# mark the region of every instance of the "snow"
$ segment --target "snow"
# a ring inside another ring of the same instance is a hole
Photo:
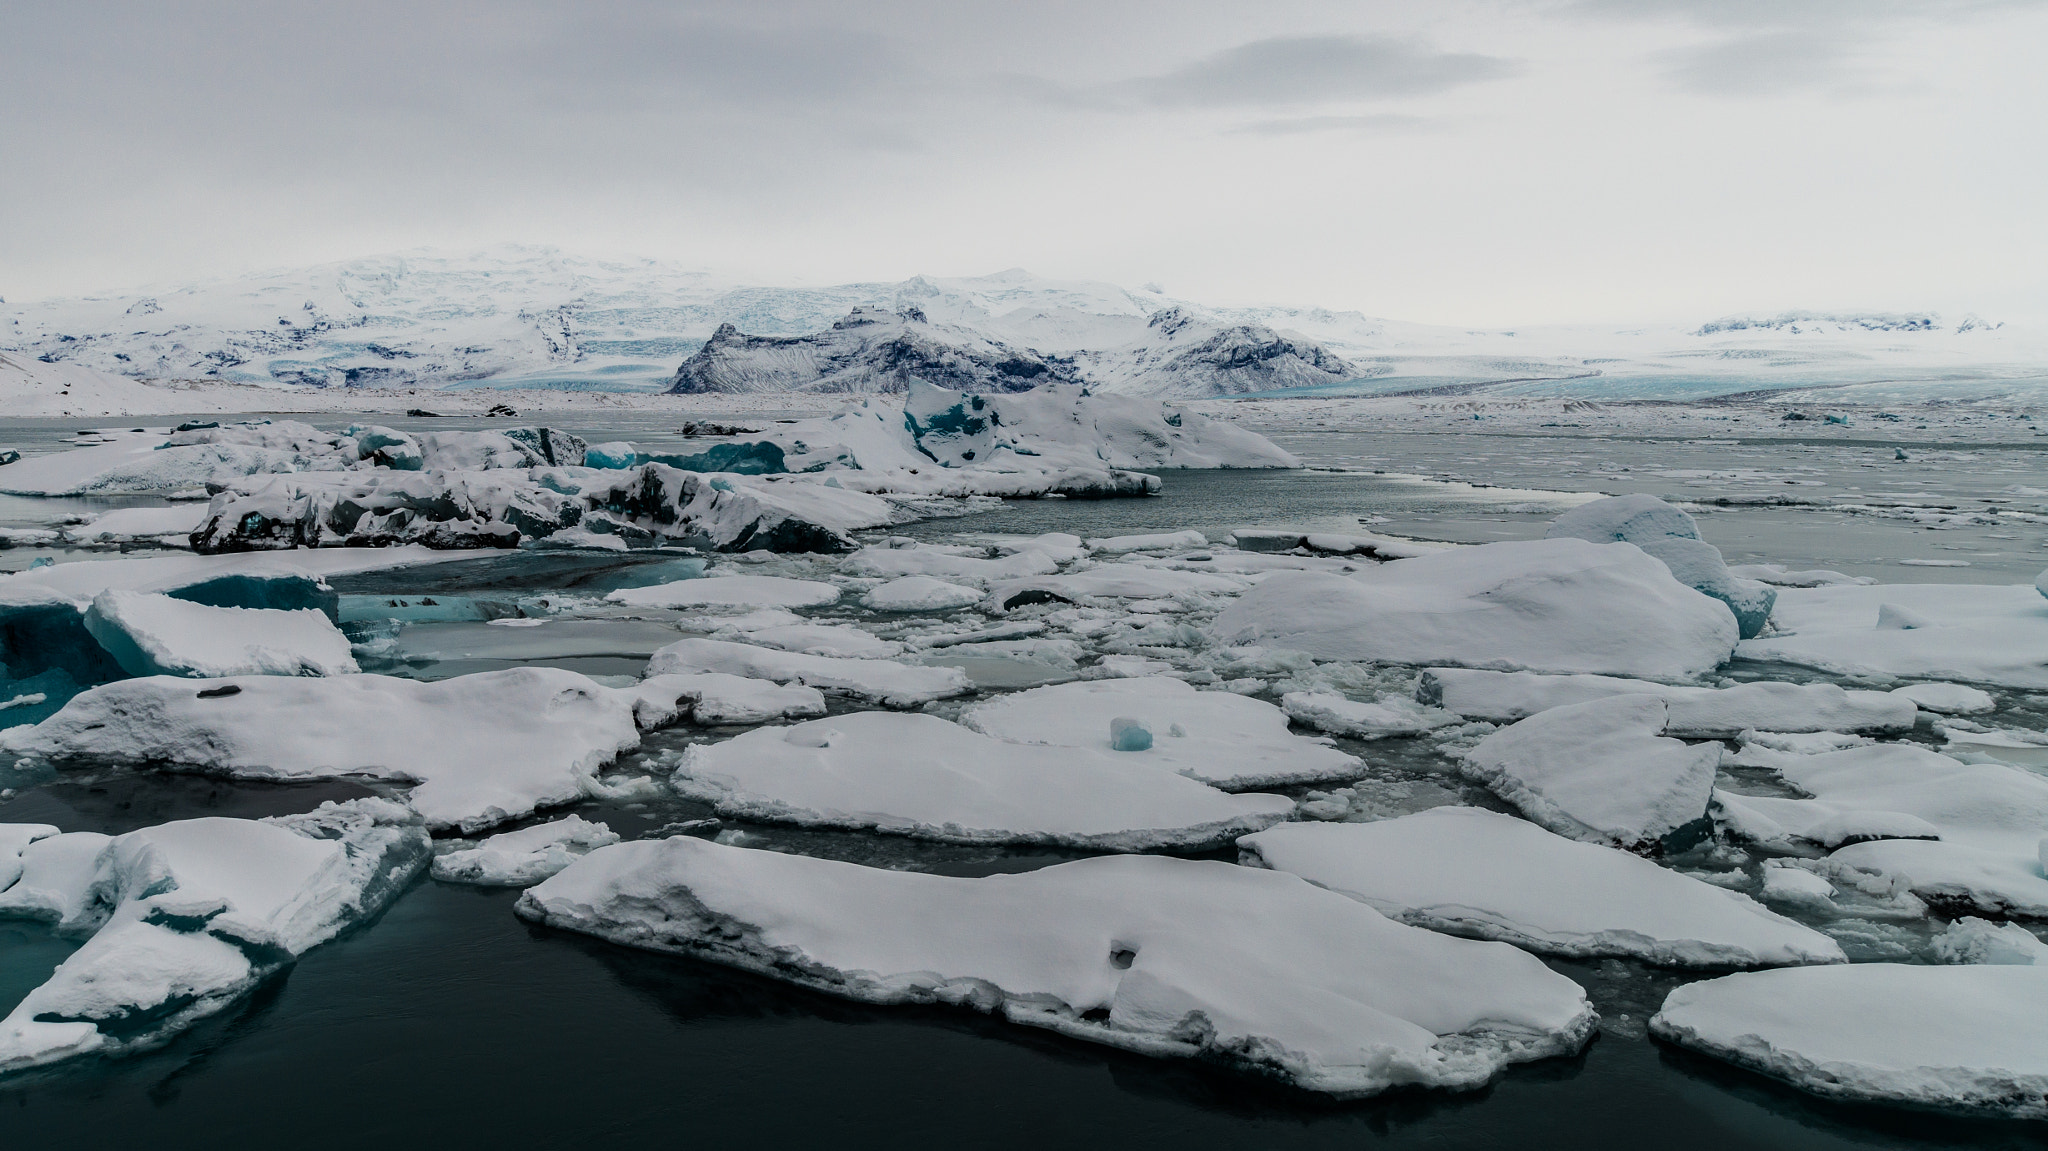
[[[1716,793],[1724,821],[1742,837],[1769,845],[1809,843],[1832,849],[1829,865],[1892,877],[1926,901],[1994,914],[2048,918],[2048,878],[2042,877],[2041,843],[2048,834],[2048,779],[2024,769],[1994,764],[1967,765],[1915,744],[1881,744],[1805,756],[1746,747],[1735,763],[1768,768],[1810,799]]]
[[[1212,846],[1286,818],[1295,805],[1283,796],[1229,795],[1139,761],[1143,756],[1093,749],[1012,744],[928,715],[859,711],[842,716],[750,731],[722,743],[692,745],[671,782],[683,795],[712,803],[721,816],[893,834],[952,842],[1042,844],[1120,851]]]
[[[58,834],[60,829],[52,825],[27,823],[0,824],[0,893],[4,893],[22,874],[21,855],[31,844]]]
[[[948,583],[926,576],[906,576],[886,582],[868,591],[862,598],[863,605],[871,610],[889,612],[925,612],[948,611],[980,602],[985,596],[981,590]]]
[[[2039,1038],[2048,1028],[2048,968],[1994,965],[1931,967],[1882,962],[1746,973],[1684,985],[1672,991],[1649,1025],[1654,1035],[1832,1099],[1899,1104],[2026,1119],[2048,1119],[2048,1048]]]
[[[1722,605],[1677,582],[1664,565],[1627,543],[1597,544],[1566,538],[1489,544],[1389,562],[1351,576],[1314,572],[1273,573],[1219,615],[1212,630],[1219,642],[1300,650],[1320,659],[1620,675],[1662,680],[1694,679],[1727,660],[1737,641],[1735,622]]]
[[[1987,713],[1996,709],[1996,700],[1990,694],[1979,689],[1957,684],[1931,682],[1907,685],[1893,690],[1892,694],[1911,701],[1920,709],[1941,714],[1968,715]]]
[[[1367,823],[1305,823],[1280,826],[1245,837],[1238,844],[1247,862],[1285,871],[1360,901],[1401,922],[1458,935],[1508,942],[1540,954],[1578,958],[1617,957],[1676,967],[1747,967],[1846,962],[1842,949],[1829,937],[1766,909],[1745,895],[1703,883],[1626,852],[1566,839],[1515,817],[1473,808],[1441,807],[1394,819]]]
[[[2048,966],[2048,944],[2022,926],[2012,923],[1996,923],[1977,917],[1964,916],[1954,921],[1933,940],[1934,953],[1943,962],[1953,964],[1976,964]]]
[[[168,675],[209,678],[249,674],[286,675],[338,675],[358,672],[346,635],[317,609],[281,610],[207,606],[157,594],[109,590],[97,595],[83,618],[85,627],[131,676]]]
[[[649,677],[671,673],[719,672],[782,683],[797,683],[822,690],[843,693],[893,707],[911,707],[973,691],[971,680],[956,667],[924,667],[877,659],[842,658],[778,651],[743,643],[691,637],[656,650],[646,671]]]
[[[679,608],[699,606],[817,607],[833,604],[841,593],[833,584],[779,577],[746,575],[719,575],[614,591],[606,596],[606,601],[631,606]]]
[[[945,1003],[1001,1014],[1007,1020],[1158,1057],[1196,1058],[1282,1079],[1327,1094],[1355,1098],[1407,1083],[1459,1090],[1480,1087],[1510,1063],[1575,1052],[1591,1034],[1594,1017],[1578,986],[1506,946],[1454,939],[1393,923],[1364,906],[1285,875],[1217,862],[1153,857],[1098,857],[1020,874],[968,879],[870,869],[844,863],[729,847],[681,837],[605,847],[520,897],[520,915],[632,946],[680,952],[869,1003]]]
[[[149,1045],[227,1007],[293,958],[373,914],[403,887],[427,855],[428,838],[412,813],[388,800],[365,799],[265,821],[209,817],[157,825],[106,840],[96,856],[90,892],[105,919],[94,935],[0,1021],[0,1071],[17,1070],[91,1052],[115,1053]]]
[[[93,886],[100,858],[112,837],[94,832],[73,832],[37,838],[23,849],[19,858],[20,874],[12,885],[0,890],[0,916],[47,921],[60,930],[74,931],[91,926],[95,906]]]
[[[200,681],[162,676],[119,681],[84,692],[41,724],[0,731],[0,750],[58,760],[174,765],[254,779],[297,780],[359,776],[416,782],[409,799],[431,828],[473,831],[580,798],[592,784],[596,769],[639,743],[631,689],[607,689],[576,673],[553,668],[525,667],[425,682],[368,674],[324,678],[252,676]]]
[[[433,879],[490,886],[529,886],[557,873],[593,849],[617,842],[621,838],[602,822],[592,822],[572,814],[561,819],[491,836],[473,846],[437,854],[431,867]]]
[[[1424,705],[1404,697],[1383,692],[1375,702],[1360,702],[1333,693],[1289,692],[1282,695],[1281,706],[1291,719],[1330,733],[1366,739],[1413,735],[1462,722],[1462,717],[1440,708]]]
[[[1126,718],[1139,720],[1154,736],[1150,749],[1120,756],[1232,791],[1354,779],[1364,770],[1358,759],[1317,740],[1290,733],[1287,714],[1270,703],[1228,692],[1200,691],[1184,681],[1160,675],[1057,684],[1003,695],[967,710],[960,722],[973,729],[1012,743],[1109,750],[1115,720]]]
[[[1945,680],[2040,690],[2048,687],[2048,600],[2026,585],[1883,584],[1782,590],[1775,613],[1776,634],[1743,642],[1738,653],[1745,658],[1799,664],[1842,675]],[[1926,627],[1879,628],[1880,611],[1889,604],[1927,620]]]
[[[1720,758],[1718,744],[1689,745],[1660,735],[1667,725],[1667,704],[1654,696],[1622,695],[1549,709],[1487,736],[1464,756],[1460,770],[1549,830],[1573,839],[1654,853],[1667,836],[1704,818]]]
[[[780,718],[805,718],[825,714],[826,703],[822,693],[810,687],[785,685],[723,673],[710,672],[691,674],[660,674],[644,679],[633,687],[635,720],[641,730],[651,730],[686,718],[699,725],[753,724]]]
[[[1769,585],[1731,576],[1719,550],[1701,540],[1697,525],[1689,514],[1653,496],[1638,494],[1591,501],[1569,510],[1552,523],[1545,534],[1550,538],[1571,537],[1598,543],[1626,541],[1664,562],[1679,581],[1727,605],[1737,618],[1742,638],[1752,638],[1763,633],[1777,595]]]
[[[1835,731],[1903,732],[1915,726],[1917,710],[1912,701],[1891,693],[1846,690],[1837,685],[1756,681],[1725,688],[1677,686],[1606,676],[1584,675],[1555,676],[1530,673],[1446,668],[1427,670],[1418,691],[1422,699],[1468,718],[1509,723],[1554,707],[1620,695],[1654,695],[1668,703],[1667,735],[1688,738],[1731,737],[1748,730],[1788,733]]]

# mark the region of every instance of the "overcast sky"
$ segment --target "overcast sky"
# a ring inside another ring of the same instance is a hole
[[[1410,320],[1475,324],[1678,319],[1787,307],[1970,310],[2028,321],[2048,317],[2048,0],[1301,0],[863,3],[397,2],[218,4],[5,0],[0,18],[0,294],[12,300],[191,279],[430,245],[461,248],[509,239],[673,259],[762,282],[815,284],[1027,268],[1044,275],[1161,284],[1170,294],[1215,303],[1315,303]]]

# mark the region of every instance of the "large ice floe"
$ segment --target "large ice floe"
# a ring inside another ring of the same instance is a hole
[[[886,833],[948,842],[1045,844],[1120,851],[1213,846],[1289,817],[1295,805],[1286,797],[1258,794],[1231,795],[1110,750],[1007,743],[930,715],[858,712],[786,726],[758,728],[721,743],[693,745],[685,751],[671,784],[686,795],[712,803],[722,816]]]
[[[1843,962],[1847,959],[1834,939],[1767,909],[1747,896],[1702,882],[1626,852],[1569,840],[1514,817],[1473,808],[1442,807],[1399,818],[1365,823],[1307,823],[1279,826],[1238,840],[1244,861],[1288,872],[1361,901],[1401,922],[1454,934],[1508,942],[1539,953],[1573,957],[1620,957],[1679,967],[1746,967]]]
[[[571,816],[491,836],[473,845],[441,853],[433,860],[431,872],[436,880],[491,886],[527,886],[552,876],[595,848],[618,842],[621,838],[605,824]]]
[[[1743,658],[1803,665],[1842,675],[1962,681],[2036,690],[2048,688],[2048,599],[2028,585],[1882,584],[1869,586],[1837,586],[1783,590],[1774,613],[1775,633],[1741,643]]]
[[[1421,701],[1469,718],[1501,723],[1515,722],[1551,708],[1621,695],[1654,695],[1667,703],[1665,734],[1685,738],[1733,737],[1746,730],[1794,733],[1834,731],[1901,732],[1913,728],[1919,711],[1912,699],[1895,693],[1844,689],[1834,684],[1798,684],[1762,681],[1721,688],[1669,685],[1639,680],[1593,675],[1561,675],[1446,668],[1425,671],[1416,690]]]
[[[1664,736],[1669,705],[1653,695],[1622,695],[1549,709],[1491,734],[1464,754],[1460,772],[1484,785],[1540,825],[1568,838],[1649,853],[1660,851],[1676,833],[1702,833],[1721,752],[1719,744],[1690,745]]]
[[[887,660],[814,655],[765,648],[749,643],[691,637],[656,650],[646,672],[650,676],[678,673],[720,672],[754,679],[797,684],[851,696],[893,707],[911,707],[972,692],[972,681],[958,668],[914,665]]]
[[[1595,544],[1570,538],[1482,545],[1394,561],[1348,576],[1322,572],[1279,572],[1266,578],[1218,615],[1213,630],[1219,641],[1299,650],[1321,659],[1619,675],[1658,680],[1692,680],[1727,660],[1738,639],[1735,621],[1723,605],[1676,581],[1665,565],[1628,543]]]
[[[1404,1084],[1468,1090],[1485,1084],[1507,1064],[1575,1052],[1591,1035],[1595,1017],[1579,986],[1506,945],[1457,939],[1397,924],[1360,904],[1287,875],[1218,862],[1143,856],[1093,858],[1025,873],[965,879],[884,870],[678,838],[603,847],[522,896],[517,910],[531,919],[638,947],[684,953],[866,1003],[951,1003],[1143,1054],[1206,1060],[1337,1096],[1364,1096]]]
[[[1658,1037],[1738,1064],[1826,1098],[1919,1106],[2024,1119],[2048,1118],[2048,967],[2000,965],[1939,966],[1869,963],[1745,973],[1684,985],[1671,992],[1649,1026]]]
[[[207,678],[247,674],[300,675],[332,675],[358,672],[348,639],[323,611],[313,608],[290,610],[209,606],[162,595],[108,590],[95,598],[82,619],[87,632],[132,676],[163,674]]]
[[[169,765],[255,779],[297,780],[358,775],[416,784],[409,798],[431,828],[472,831],[585,796],[598,768],[639,743],[634,689],[611,689],[567,670],[526,667],[425,682],[375,675],[311,678],[248,676],[203,681],[159,676],[118,681],[81,693],[43,723],[0,732],[0,750],[57,760]]]
[[[429,839],[415,815],[398,803],[363,799],[269,820],[204,818],[168,823],[113,837],[86,836],[65,869],[42,869],[14,884],[37,883],[36,899],[0,903],[0,913],[50,918],[73,930],[97,926],[91,938],[0,1021],[0,1073],[91,1053],[117,1053],[152,1045],[234,1002],[305,951],[379,911],[426,862]],[[62,834],[36,842],[55,846],[78,837]]]
[[[1948,909],[2048,920],[2048,880],[2043,874],[2048,834],[2048,779],[2024,769],[1994,764],[1967,764],[1913,744],[1881,744],[1810,755],[1746,746],[1735,763],[1767,768],[1807,798],[1743,795],[1718,789],[1714,803],[1722,823],[1736,838],[1781,848],[1818,847],[1830,850],[1823,863],[1833,875],[1852,883],[1866,876],[1902,886],[1921,899]]]
[[[1727,605],[1735,616],[1743,639],[1761,635],[1771,616],[1777,593],[1767,584],[1732,576],[1719,550],[1701,540],[1696,523],[1688,513],[1653,496],[1637,494],[1592,501],[1568,511],[1551,524],[1546,533],[1549,538],[1572,537],[1598,543],[1629,542],[1664,563],[1679,581]]]
[[[1118,757],[1173,772],[1231,791],[1354,779],[1364,769],[1357,757],[1289,731],[1287,713],[1267,702],[1227,692],[1199,691],[1184,681],[1168,677],[1141,677],[1060,684],[1007,694],[968,710],[961,718],[965,726],[1009,742],[1117,752]],[[1145,735],[1143,748],[1118,748],[1111,729],[1120,719],[1134,722]]]

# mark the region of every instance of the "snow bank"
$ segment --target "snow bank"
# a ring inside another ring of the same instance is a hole
[[[2024,1119],[2048,1119],[2048,1045],[2039,1040],[2048,1030],[2048,968],[2011,966],[1937,967],[1870,963],[1740,974],[1684,985],[1672,991],[1649,1025],[1657,1037],[1721,1058],[1827,1098],[1938,1108]]]
[[[1701,539],[1691,515],[1653,496],[1638,494],[1591,501],[1564,513],[1547,528],[1547,538],[1572,537],[1597,543],[1628,542],[1663,562],[1677,580],[1727,605],[1736,618],[1742,638],[1760,636],[1769,620],[1776,597],[1775,589],[1762,582],[1737,578],[1730,573],[1719,550]]]
[[[1317,572],[1275,572],[1221,613],[1212,629],[1220,642],[1297,649],[1322,659],[1614,674],[1666,680],[1694,679],[1727,659],[1738,640],[1734,622],[1722,606],[1674,580],[1665,566],[1629,544],[1594,545],[1574,538],[1490,544],[1390,562],[1349,577]]]
[[[840,592],[836,586],[819,582],[777,577],[746,575],[721,575],[618,590],[605,596],[608,602],[634,606],[678,608],[704,606],[810,607],[830,605],[838,600]]]
[[[487,837],[472,847],[445,852],[433,859],[431,874],[437,880],[492,886],[529,886],[556,874],[593,849],[618,842],[620,837],[602,822],[591,822],[572,814],[565,818]]]
[[[1137,719],[1153,734],[1150,749],[1118,756],[1232,791],[1355,779],[1364,768],[1356,757],[1289,731],[1287,714],[1269,703],[1227,692],[1204,692],[1170,676],[1062,683],[1004,695],[968,710],[960,721],[974,730],[1014,743],[1110,750],[1112,721],[1123,718]]]
[[[1667,705],[1656,697],[1630,694],[1550,709],[1492,734],[1464,755],[1460,773],[1481,783],[1542,826],[1569,838],[1655,854],[1667,836],[1704,819],[1721,753],[1717,744],[1690,745],[1660,736],[1667,723]]]
[[[324,612],[315,609],[283,610],[207,606],[163,595],[109,590],[97,595],[82,620],[87,631],[132,676],[168,675],[208,678],[250,674],[319,676],[357,673],[359,669],[352,656],[349,641]]]
[[[755,729],[723,743],[690,746],[672,782],[682,794],[713,803],[721,815],[804,825],[878,831],[927,839],[974,843],[1036,843],[1121,851],[1214,845],[1288,817],[1295,805],[1283,796],[1232,796],[1139,762],[1139,757],[1102,750],[1021,745],[1000,741],[932,716],[861,712],[790,726]]]
[[[526,666],[426,683],[372,674],[319,678],[256,676],[209,680],[151,677],[120,681],[84,692],[43,723],[0,731],[0,750],[54,759],[136,764],[160,763],[209,769],[241,778],[296,780],[360,775],[416,784],[409,799],[431,828],[477,830],[583,796],[597,768],[639,743],[631,689],[609,690],[572,671]]]
[[[1777,632],[1769,637],[1744,641],[1738,653],[1745,658],[1810,666],[1834,674],[1960,681],[2039,690],[2048,687],[2048,601],[2027,585],[1886,585],[1788,589],[1782,592],[1774,616]],[[1880,627],[1881,617],[1888,606],[1920,621],[1913,627]]]
[[[1840,947],[1831,938],[1768,910],[1748,897],[1685,876],[1625,852],[1566,839],[1511,816],[1471,808],[1443,807],[1380,822],[1288,824],[1242,838],[1238,845],[1247,862],[1288,872],[1367,904],[1398,921],[1447,933],[1512,943],[1538,953],[1582,958],[1614,956],[1679,967],[1745,967],[1846,962]]]
[[[1746,730],[1792,733],[1831,731],[1908,731],[1916,724],[1917,706],[1892,692],[1848,691],[1834,684],[1797,684],[1763,681],[1724,688],[1677,686],[1599,675],[1559,675],[1446,668],[1426,670],[1417,689],[1420,699],[1466,717],[1500,723],[1516,721],[1555,707],[1620,695],[1655,695],[1669,705],[1665,734],[1685,738],[1732,737]]]
[[[1286,875],[1215,862],[1139,856],[1088,859],[1021,874],[965,879],[866,868],[844,863],[728,847],[683,837],[604,848],[520,897],[520,915],[632,946],[686,953],[863,1002],[959,1004],[1078,1038],[1161,1057],[1197,1058],[1349,1098],[1408,1084],[1467,1090],[1485,1084],[1507,1064],[1577,1051],[1591,1034],[1594,1016],[1577,985],[1509,947],[1446,937],[1392,923],[1369,908]]]
[[[884,660],[829,657],[773,650],[744,643],[695,638],[672,643],[655,652],[646,671],[649,676],[677,673],[718,672],[781,683],[798,683],[822,690],[840,692],[893,707],[911,707],[973,691],[972,681],[957,668],[916,666]]]

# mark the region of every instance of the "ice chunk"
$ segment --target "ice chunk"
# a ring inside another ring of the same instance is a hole
[[[1350,576],[1313,572],[1275,572],[1221,613],[1212,629],[1219,641],[1299,650],[1321,659],[1612,674],[1664,680],[1694,679],[1727,659],[1737,640],[1736,623],[1721,605],[1674,580],[1665,566],[1628,544],[1595,545],[1575,538],[1488,544],[1395,561]]]
[[[24,846],[19,857],[19,879],[0,892],[0,916],[46,921],[67,932],[91,926],[101,909],[96,905],[93,883],[102,853],[112,837],[94,832],[73,832],[38,838]]]
[[[52,825],[27,823],[0,824],[0,893],[4,893],[22,874],[21,855],[33,843],[59,834],[60,829]]]
[[[1087,540],[1087,547],[1091,552],[1114,555],[1137,551],[1170,550],[1206,547],[1209,541],[1201,532],[1192,530],[1175,532],[1125,535]]]
[[[572,671],[524,666],[427,683],[372,674],[318,678],[257,676],[205,681],[158,677],[124,680],[85,692],[41,724],[0,731],[0,750],[55,759],[204,768],[241,778],[293,780],[359,775],[416,783],[410,800],[431,827],[476,830],[584,796],[597,768],[639,743],[632,689],[607,689]]]
[[[1283,796],[1229,795],[1105,750],[1045,747],[1004,743],[932,716],[860,712],[788,726],[755,729],[727,742],[689,747],[673,782],[679,792],[714,804],[722,816],[873,831],[954,842],[1039,843],[1124,851],[1214,845],[1285,818],[1295,806]]]
[[[1892,690],[1891,694],[1909,700],[1920,709],[1942,714],[1967,715],[1987,713],[1996,709],[1996,701],[1990,694],[1979,689],[1951,683],[1919,683]]]
[[[913,707],[934,700],[966,694],[974,689],[971,680],[958,668],[909,665],[885,660],[829,657],[772,650],[750,644],[708,639],[686,639],[656,650],[646,672],[650,676],[678,673],[719,672],[782,683],[798,683],[821,690],[838,692],[896,707]]]
[[[2039,1040],[2048,1029],[2048,968],[2008,966],[1929,967],[1884,962],[1746,973],[1684,985],[1672,991],[1649,1025],[1657,1037],[1735,1063],[1826,1098],[1939,1108],[2024,1119],[2048,1119],[2048,1045]]]
[[[2048,689],[2048,605],[2028,586],[1886,584],[1868,587],[1823,587],[1784,590],[1774,614],[1776,635],[1743,641],[1739,654],[1746,658],[1803,665],[1842,675],[1950,680],[2031,689]],[[1922,625],[1904,629],[1879,627],[1880,614],[1887,605],[1913,613]]]
[[[1152,733],[1141,720],[1129,717],[1117,717],[1110,721],[1110,749],[1120,752],[1141,752],[1151,749],[1154,742]]]
[[[1415,735],[1437,728],[1463,722],[1462,718],[1440,708],[1424,706],[1406,698],[1383,693],[1375,702],[1360,702],[1332,693],[1289,692],[1282,695],[1281,706],[1290,718],[1323,731],[1366,739]]]
[[[632,946],[680,952],[869,1003],[948,1003],[999,1013],[1008,1020],[1154,1056],[1205,1059],[1336,1096],[1364,1096],[1398,1085],[1476,1089],[1510,1063],[1577,1051],[1590,1035],[1595,1018],[1577,985],[1505,945],[1456,939],[1396,924],[1364,906],[1283,874],[1216,862],[1140,856],[1092,858],[1024,873],[968,879],[872,869],[833,861],[734,848],[683,837],[604,847],[521,897],[517,911],[526,917]]]
[[[347,638],[325,614],[312,608],[292,611],[208,606],[161,595],[111,590],[99,593],[84,616],[84,626],[125,671],[134,676],[165,675],[205,678],[250,674],[279,675],[348,675],[359,671]]]
[[[719,625],[710,638],[722,640],[740,638],[750,644],[806,654],[861,658],[890,659],[902,654],[903,644],[894,641],[884,640],[858,627],[844,624],[806,623],[796,616],[788,614],[785,622],[755,624],[770,613],[755,613],[755,616],[717,621]]]
[[[1597,543],[1630,542],[1666,564],[1677,580],[1727,604],[1737,619],[1742,638],[1760,636],[1770,617],[1777,593],[1768,584],[1731,575],[1718,549],[1702,541],[1691,515],[1653,496],[1637,494],[1592,501],[1564,513],[1545,532],[1548,538],[1575,537]]]
[[[1058,571],[1058,562],[1043,550],[1023,549],[1001,559],[989,559],[924,548],[867,547],[849,557],[842,567],[848,574],[891,578],[918,575],[979,582],[1027,577]]]
[[[1184,681],[1161,675],[1058,684],[1005,695],[971,708],[961,719],[966,726],[1006,741],[1106,750],[1112,722],[1120,718],[1138,719],[1154,734],[1151,748],[1121,756],[1233,791],[1354,779],[1363,771],[1358,758],[1289,730],[1287,715],[1273,704],[1227,692],[1200,691]]]
[[[907,576],[885,582],[863,595],[862,604],[871,610],[888,612],[945,611],[967,606],[984,599],[984,593],[977,589],[948,583],[926,576]]]
[[[699,606],[817,607],[832,604],[839,599],[839,589],[831,584],[779,577],[744,575],[725,575],[683,580],[651,586],[621,589],[607,594],[607,601],[624,605],[677,608]]]
[[[1669,710],[1665,734],[1685,738],[1732,737],[1748,729],[1788,733],[1831,731],[1905,731],[1913,728],[1918,711],[1909,701],[1891,693],[1846,690],[1834,684],[1802,684],[1762,681],[1722,689],[1659,684],[1640,680],[1594,675],[1555,675],[1446,668],[1426,670],[1417,690],[1420,699],[1464,716],[1499,723],[1519,720],[1552,707],[1627,694],[1652,694],[1666,701]]]
[[[1249,586],[1241,577],[1189,572],[1119,563],[1087,571],[1000,581],[990,585],[990,602],[1003,610],[1030,603],[1053,600],[1067,602],[1090,599],[1158,599],[1194,593],[1235,593]]]
[[[187,504],[159,507],[121,508],[95,516],[90,522],[64,530],[70,539],[86,543],[106,543],[136,540],[155,540],[171,546],[189,546],[186,538],[195,530],[204,513],[203,507]]]
[[[637,449],[631,442],[611,441],[587,446],[583,459],[583,466],[601,469],[624,469],[633,467],[639,462]]]
[[[856,550],[850,531],[894,523],[900,516],[894,505],[874,495],[822,483],[774,476],[748,476],[735,473],[706,474],[649,462],[631,470],[585,473],[598,477],[583,484],[580,497],[587,510],[585,520],[602,520],[613,527],[727,552],[758,551],[840,553]]]
[[[805,686],[787,686],[764,680],[712,672],[708,673],[654,675],[629,690],[635,695],[635,718],[642,730],[651,730],[687,716],[691,722],[708,725],[758,723],[777,718],[803,718],[826,714],[826,702],[821,692]]]
[[[2048,966],[2048,944],[2020,925],[2011,923],[1995,923],[1981,918],[1965,916],[1956,920],[1932,940],[1936,958],[1947,964],[1975,964]]]
[[[1829,881],[1812,871],[1774,860],[1766,864],[1762,872],[1762,895],[1765,902],[1816,910],[1825,910],[1831,908],[1835,890]]]
[[[572,815],[557,820],[491,836],[472,847],[442,853],[433,860],[432,874],[435,879],[489,886],[528,886],[552,876],[595,848],[618,842],[620,837],[602,822],[594,822]]]
[[[1667,723],[1667,704],[1653,696],[1623,695],[1550,709],[1487,736],[1465,755],[1460,770],[1551,831],[1573,839],[1654,853],[1667,838],[1704,818],[1721,753],[1717,744],[1689,745],[1660,735]]]
[[[1472,808],[1441,807],[1395,819],[1366,823],[1286,824],[1239,840],[1246,861],[1294,874],[1367,904],[1399,921],[1444,932],[1511,943],[1539,953],[1583,958],[1611,956],[1682,968],[1846,962],[1840,947],[1831,938],[1766,909],[1746,896],[1698,881],[1623,851],[1569,840],[1514,817]]]

